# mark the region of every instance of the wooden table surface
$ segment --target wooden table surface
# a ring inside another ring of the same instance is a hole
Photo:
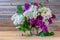
[[[55,35],[54,36],[46,37],[42,37],[34,36],[30,37],[32,36],[29,37],[21,36],[22,33],[18,31],[0,31],[0,40],[60,40],[60,32],[59,31],[55,31]]]

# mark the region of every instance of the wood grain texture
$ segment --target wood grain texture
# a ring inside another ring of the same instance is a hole
[[[14,26],[11,20],[5,19],[0,19],[0,27],[14,27]]]
[[[60,32],[58,31],[53,32],[56,34],[54,36],[50,36],[44,37],[32,36],[33,37],[29,36],[31,37],[21,36],[22,32],[16,31],[0,31],[0,40],[60,40]]]

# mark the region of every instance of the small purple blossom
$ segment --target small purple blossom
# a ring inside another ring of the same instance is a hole
[[[41,28],[43,32],[48,32],[47,26],[46,25],[42,25],[42,28]]]
[[[33,3],[34,6],[38,6],[38,3],[36,2]]]
[[[30,18],[32,19],[29,19],[29,22],[31,25],[34,24],[34,20],[35,22],[34,18]]]
[[[55,19],[56,17],[53,13],[51,18]]]
[[[41,20],[37,20],[36,18],[35,24],[38,28],[42,28],[42,25],[46,24]]]
[[[43,20],[43,17],[40,15],[38,15],[36,19],[41,20]]]
[[[40,27],[41,27],[42,24],[43,26],[43,22],[41,20],[37,20],[37,21],[36,25]]]
[[[43,18],[40,14],[39,17],[38,15],[36,19],[33,18],[29,19],[29,22],[30,24],[38,26],[40,29],[43,24],[44,26],[44,22],[42,20]]]
[[[24,8],[25,6],[25,10],[28,10],[30,8],[30,4],[29,3],[25,3]]]
[[[23,13],[24,12],[27,10],[23,9]]]
[[[49,24],[53,23],[51,18],[48,19]]]

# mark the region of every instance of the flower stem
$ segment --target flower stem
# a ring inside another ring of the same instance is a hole
[[[37,35],[36,33],[37,37],[38,35],[38,28],[36,28]]]

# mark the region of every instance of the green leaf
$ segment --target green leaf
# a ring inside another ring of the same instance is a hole
[[[45,36],[49,36],[49,32],[45,32],[41,31],[39,34],[39,36],[44,37]]]
[[[43,6],[40,2],[38,5],[41,9]]]
[[[18,28],[19,30],[25,32],[27,30],[22,26],[24,25],[20,25]]]
[[[45,32],[45,36],[49,36],[49,32]]]
[[[50,32],[50,36],[54,35],[54,32]]]
[[[33,2],[30,3],[33,4]]]
[[[17,5],[18,12],[19,11],[23,10],[22,9],[22,6],[21,5]]]
[[[21,5],[17,5],[18,13],[18,14],[22,14],[22,11],[23,9]]]
[[[22,13],[22,11],[18,11],[18,15],[21,15]]]
[[[44,37],[45,35],[43,31],[42,30],[39,34],[39,36]]]
[[[33,29],[31,28],[29,23],[26,17],[25,18],[23,25],[19,25],[17,28],[21,31],[25,32],[27,30],[31,31],[29,30]]]
[[[25,18],[23,26],[28,30],[32,30],[31,29],[30,25],[26,17]]]
[[[39,36],[43,37],[46,36],[50,36],[54,35],[54,32],[45,32],[41,31],[39,34]]]
[[[40,14],[41,16],[41,12],[37,12]]]

